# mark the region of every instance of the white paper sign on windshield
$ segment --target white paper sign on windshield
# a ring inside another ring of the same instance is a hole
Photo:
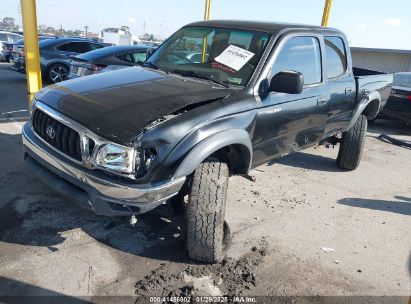
[[[229,67],[237,71],[241,69],[254,55],[254,53],[233,45],[229,45],[220,55],[215,58],[215,62],[216,61]]]

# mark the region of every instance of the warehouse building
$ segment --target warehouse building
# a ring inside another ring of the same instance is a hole
[[[351,49],[353,64],[353,66],[360,68],[373,70],[387,73],[406,72],[411,72],[411,50],[378,49],[370,48],[366,48],[352,47]]]

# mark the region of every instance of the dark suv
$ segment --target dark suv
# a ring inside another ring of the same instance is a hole
[[[73,38],[61,37],[63,38],[48,39],[39,42],[41,71],[44,78],[53,83],[60,82],[66,80],[68,75],[71,57],[104,47],[106,45],[86,39],[80,38]],[[25,64],[24,45],[14,47],[12,55],[12,69],[21,72],[25,73]]]

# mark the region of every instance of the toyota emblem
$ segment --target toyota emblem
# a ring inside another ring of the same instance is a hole
[[[49,138],[53,139],[55,136],[55,132],[54,128],[50,125],[49,125],[46,130],[46,133]]]

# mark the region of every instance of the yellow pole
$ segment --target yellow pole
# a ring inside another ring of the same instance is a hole
[[[204,20],[209,20],[210,16],[210,12],[211,0],[205,0],[205,5]],[[202,63],[205,63],[206,61],[207,42],[207,38],[206,36],[203,38],[202,55]]]
[[[322,21],[321,25],[324,26],[328,26],[328,22],[331,6],[332,0],[325,0],[325,4],[323,14]]]
[[[40,66],[40,59],[38,41],[37,23],[36,8],[36,4],[35,0],[21,0],[22,18],[23,23],[24,39],[25,60],[26,68],[27,87],[28,89],[29,106],[31,106],[31,101],[35,93],[40,90],[42,86],[42,82]]]
[[[205,0],[205,5],[204,20],[209,20],[210,16],[210,12],[211,0]]]

